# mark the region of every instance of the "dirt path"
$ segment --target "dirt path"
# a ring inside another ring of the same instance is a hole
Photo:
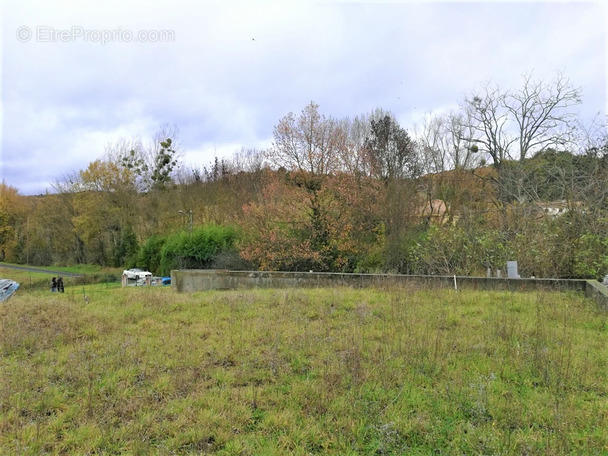
[[[14,269],[19,270],[34,272],[66,277],[82,277],[84,274],[73,273],[62,271],[58,271],[43,269],[27,266],[22,266],[8,265],[0,262],[0,268]]]

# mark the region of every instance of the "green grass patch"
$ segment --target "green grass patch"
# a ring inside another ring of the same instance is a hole
[[[79,287],[83,285],[99,283],[104,284],[111,284],[120,282],[122,271],[115,268],[103,268],[89,265],[60,268],[35,267],[35,269],[47,270],[50,272],[42,272],[29,270],[8,268],[0,266],[0,278],[10,279],[20,283],[20,290],[24,290],[28,292],[37,291],[50,291],[52,277],[63,277],[66,290],[70,288]],[[70,272],[76,274],[82,274],[81,277],[62,276],[62,273]]]
[[[0,454],[126,454],[309,455],[406,454],[599,455],[608,453],[608,315],[590,302],[575,294],[482,292],[402,289],[360,290],[345,288],[236,291],[178,294],[169,288],[124,288],[101,284],[81,286],[62,295],[40,292],[20,292],[0,307]]]
[[[3,265],[19,267],[29,267],[41,270],[46,270],[50,273],[59,272],[78,274],[121,274],[123,269],[89,264],[61,266],[57,265],[47,266],[35,266],[7,263],[0,263],[0,269],[8,269],[6,268],[2,268]]]

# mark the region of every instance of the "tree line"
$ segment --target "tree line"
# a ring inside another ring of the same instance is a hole
[[[182,147],[177,129],[164,126],[148,144],[138,138],[120,140],[107,146],[102,157],[56,181],[54,193],[25,197],[12,187],[0,183],[0,255],[2,260],[30,264],[91,263],[119,267],[141,266],[163,274],[176,267],[252,268],[270,270],[389,272],[432,274],[485,274],[486,268],[503,269],[507,260],[518,260],[522,274],[544,277],[599,277],[608,272],[607,198],[608,146],[605,123],[583,129],[574,111],[583,94],[561,74],[549,83],[524,75],[520,89],[507,91],[489,84],[467,96],[455,112],[430,116],[419,127],[407,132],[392,113],[379,109],[350,119],[325,116],[313,101],[298,114],[288,113],[274,126],[272,146],[267,150],[243,149],[201,168],[188,168],[181,160]]]

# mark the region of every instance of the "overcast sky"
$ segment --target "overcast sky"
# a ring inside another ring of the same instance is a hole
[[[463,97],[489,80],[504,88],[518,88],[523,73],[532,72],[536,79],[551,80],[560,70],[584,91],[580,115],[589,120],[597,113],[606,114],[607,9],[603,1],[487,2],[322,2],[148,1],[58,2],[19,0],[5,0],[2,13],[1,74],[2,125],[0,159],[0,178],[24,194],[45,193],[60,176],[86,168],[90,162],[103,156],[105,145],[136,136],[150,140],[162,124],[178,125],[186,163],[202,166],[217,157],[228,156],[240,148],[265,148],[271,144],[273,127],[287,112],[299,113],[311,100],[319,104],[321,113],[338,118],[362,114],[379,107],[393,112],[403,127],[410,129],[428,113],[455,110]]]

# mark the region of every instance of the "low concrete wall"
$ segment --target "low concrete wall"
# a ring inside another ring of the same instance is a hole
[[[593,280],[586,281],[585,294],[586,297],[595,301],[602,310],[608,310],[608,290],[605,286],[598,282]]]
[[[172,285],[179,292],[194,292],[198,291],[258,288],[319,287],[347,286],[354,287],[363,287],[393,285],[411,285],[426,288],[454,288],[454,276],[419,276],[409,275],[363,274],[284,272],[235,271],[219,270],[175,270],[171,272]],[[551,279],[521,279],[470,277],[456,277],[456,283],[459,288],[486,290],[528,291],[541,289],[548,290],[581,292],[604,306],[608,305],[608,294],[603,286],[595,281]]]

